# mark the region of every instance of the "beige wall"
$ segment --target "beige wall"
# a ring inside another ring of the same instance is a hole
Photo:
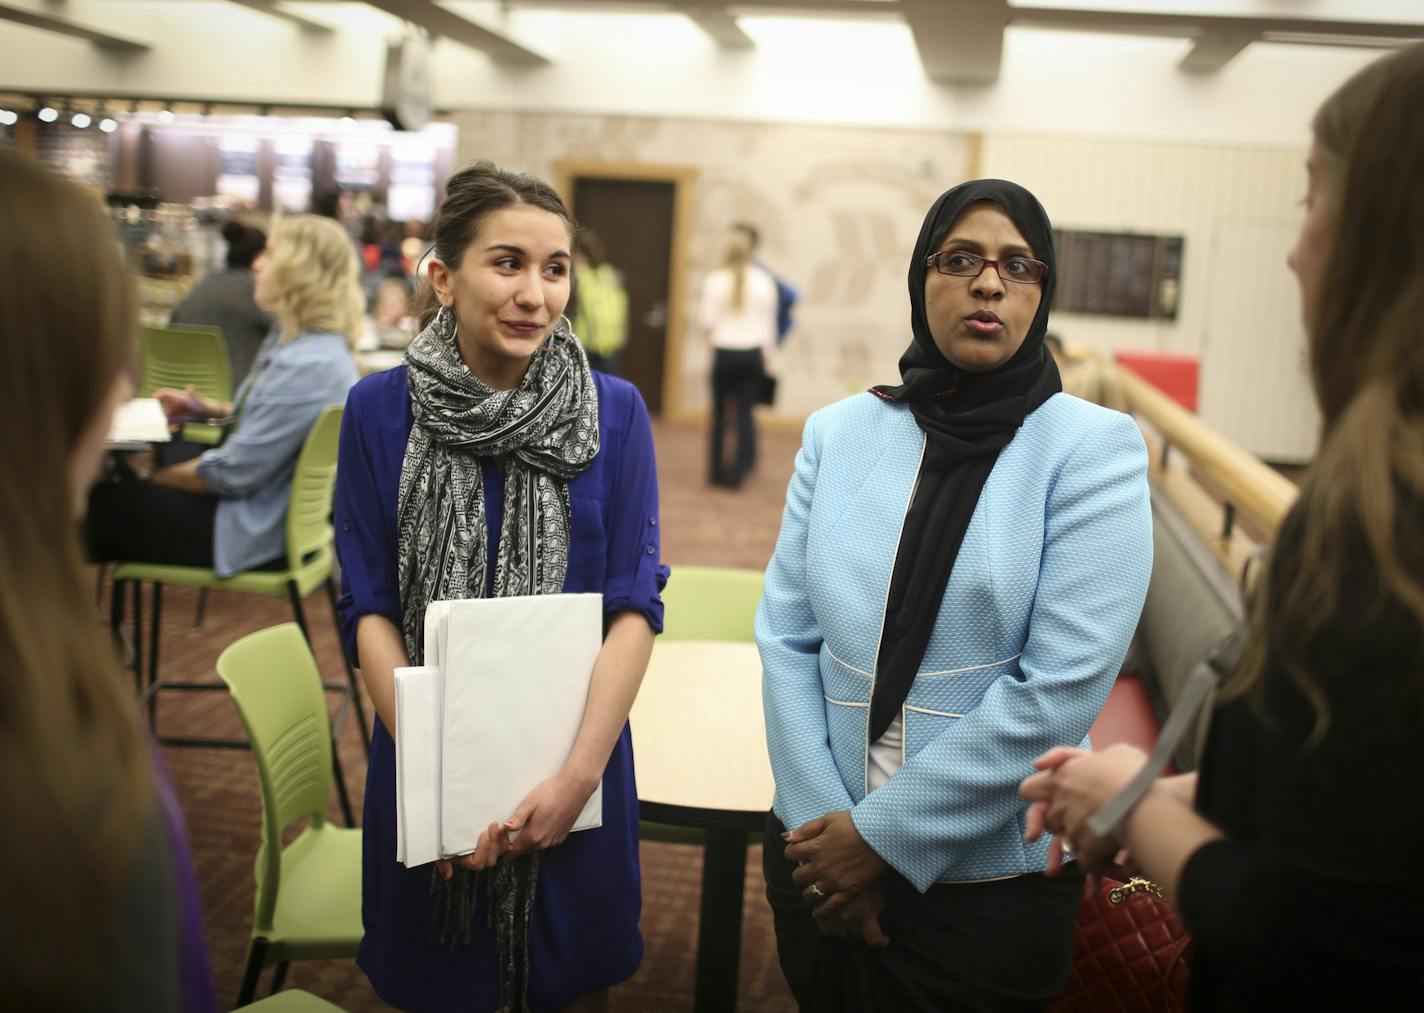
[[[701,277],[720,260],[727,223],[746,219],[762,228],[764,261],[801,291],[794,330],[783,349],[776,415],[798,418],[871,383],[895,381],[897,359],[909,341],[906,268],[923,214],[939,193],[971,172],[971,140],[960,134],[793,125],[772,125],[661,118],[496,112],[461,112],[452,117],[459,130],[458,165],[489,157],[502,165],[555,179],[554,163],[563,160],[634,162],[690,166],[697,169],[688,255],[689,324]],[[691,326],[670,339],[683,342],[677,404],[687,413],[706,412],[709,354],[700,334]]]
[[[1301,216],[1304,150],[1298,147],[1184,143],[1006,134],[977,135],[805,125],[770,125],[669,118],[467,111],[453,117],[459,132],[458,165],[482,158],[554,179],[556,162],[567,160],[685,165],[696,169],[686,284],[689,323],[701,277],[720,257],[726,222],[746,218],[763,228],[765,261],[802,291],[794,332],[785,347],[776,415],[795,419],[870,383],[895,380],[897,359],[909,340],[905,271],[923,213],[941,191],[974,173],[1014,179],[1034,191],[1061,227],[1179,234],[1185,237],[1181,306],[1176,321],[1147,321],[1068,314],[1055,315],[1053,326],[1069,340],[1102,350],[1133,348],[1192,354],[1201,358],[1201,415],[1217,429],[1258,454],[1278,460],[1305,459],[1314,449],[1316,418],[1303,365],[1303,340],[1294,288],[1283,261]],[[671,404],[682,413],[706,412],[709,353],[693,327],[670,339],[681,342],[681,370]]]
[[[1303,215],[1300,205],[1305,186],[1305,147],[1153,142],[997,134],[984,137],[982,173],[1014,179],[1037,193],[1057,227],[1175,234],[1185,236],[1180,312],[1176,321],[1151,321],[1057,313],[1052,325],[1065,339],[1101,350],[1142,349],[1189,354],[1201,360],[1200,412],[1204,420],[1234,441],[1269,460],[1306,460],[1315,450],[1317,418],[1304,365],[1305,346],[1296,287],[1284,261]]]

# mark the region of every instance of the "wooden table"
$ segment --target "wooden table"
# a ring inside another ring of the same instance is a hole
[[[766,748],[762,707],[760,658],[754,643],[670,641],[658,639],[639,695],[630,715],[641,816],[646,820],[704,830],[705,838],[697,959],[695,1009],[700,1013],[735,1010],[748,831],[761,831],[775,790]]]

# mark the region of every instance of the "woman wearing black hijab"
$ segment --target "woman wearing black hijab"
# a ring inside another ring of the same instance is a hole
[[[1143,441],[1131,418],[1064,394],[1044,339],[1055,279],[1051,224],[1036,198],[1014,183],[982,179],[946,191],[927,214],[908,270],[913,341],[900,362],[902,381],[824,408],[808,421],[757,620],[769,749],[777,789],[763,858],[782,966],[802,1009],[871,1011],[1039,1009],[1049,1002],[1067,976],[1081,878],[1044,879],[1047,843],[1026,843],[1018,784],[1049,745],[1083,743],[1121,664],[1144,601],[1151,563],[1151,527]]]

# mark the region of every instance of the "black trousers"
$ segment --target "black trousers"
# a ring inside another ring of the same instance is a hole
[[[882,950],[821,935],[792,875],[796,864],[784,857],[783,824],[769,812],[763,854],[767,896],[772,908],[780,965],[801,1010],[819,1013],[929,1013],[1045,1010],[1069,976],[1073,958],[1072,931],[1083,888],[1083,875],[1074,862],[1056,879],[1037,874],[985,882],[934,885],[923,895],[891,869],[879,881],[886,901],[880,924],[891,942]]]
[[[732,350],[714,349],[712,377],[712,413],[710,463],[710,480],[715,484],[737,487],[754,466],[756,458],[756,436],[753,407],[765,373],[760,349]],[[731,462],[727,463],[725,454],[726,420],[729,412],[735,412],[736,446]]]
[[[214,561],[214,526],[218,497],[196,494],[158,486],[137,477],[122,461],[113,461],[100,481],[91,489],[84,529],[90,562],[121,560],[210,568]]]

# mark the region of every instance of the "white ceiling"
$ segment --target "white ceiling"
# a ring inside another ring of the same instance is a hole
[[[1197,74],[1214,74],[1258,42],[1373,47],[1397,45],[1424,37],[1424,4],[1416,0],[1161,0],[1047,0],[1011,4],[1006,0],[503,0],[454,0],[440,4],[426,0],[368,0],[367,6],[504,64],[537,66],[555,59],[521,23],[527,13],[547,12],[675,14],[686,18],[721,48],[730,51],[754,49],[757,41],[739,24],[743,18],[774,17],[894,21],[909,26],[926,76],[933,82],[987,84],[998,79],[1006,28],[1030,28],[1190,39],[1194,44],[1179,60],[1180,69]],[[103,0],[0,0],[0,19],[81,39],[110,52],[142,53],[157,44],[128,18],[125,4]],[[226,0],[318,36],[338,28],[355,5],[343,1]],[[199,16],[209,0],[167,0],[178,16]]]
[[[428,67],[432,103],[437,110],[493,110],[831,124],[994,133],[1054,133],[1251,144],[1302,144],[1312,110],[1330,91],[1387,45],[1424,35],[1424,0],[1176,0],[1036,0],[1033,7],[994,0],[483,0],[354,2],[347,0],[0,0],[0,108],[33,109],[43,98],[85,107],[199,113],[207,106],[235,114],[264,112],[373,115],[380,104],[387,42],[414,19],[436,36]]]

